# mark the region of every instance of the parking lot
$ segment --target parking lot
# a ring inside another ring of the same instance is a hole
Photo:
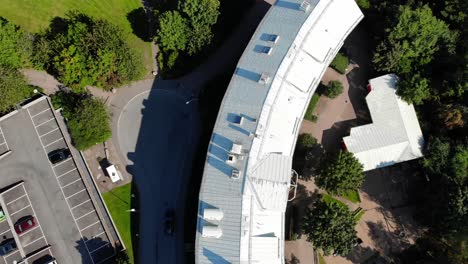
[[[59,263],[85,263],[98,264],[113,256],[114,250],[97,210],[72,156],[53,164],[49,161],[48,154],[52,151],[62,149],[69,149],[49,102],[46,98],[42,97],[31,104],[26,106],[13,116],[1,122],[0,145],[3,138],[7,140],[11,154],[0,161],[0,186],[6,186],[15,182],[24,181],[23,187],[8,192],[4,195],[6,213],[15,221],[25,215],[37,215],[34,211],[37,207],[38,215],[43,217],[37,217],[42,224],[19,238],[25,252],[23,257],[40,248],[50,244]]]
[[[0,155],[4,154],[5,153],[9,150],[8,145],[8,143],[7,143],[2,131],[1,126],[0,128]]]

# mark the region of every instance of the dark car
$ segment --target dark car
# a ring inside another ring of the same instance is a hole
[[[18,248],[17,247],[15,240],[13,238],[3,241],[0,245],[0,256],[2,256],[6,255],[11,252]]]
[[[61,148],[63,149],[60,149],[54,150],[48,153],[48,157],[52,164],[55,164],[60,162],[70,157],[71,157],[71,153],[69,149]]]
[[[175,210],[173,209],[169,209],[166,211],[165,224],[165,233],[169,235],[173,235],[174,234],[175,224]]]
[[[32,228],[36,226],[36,221],[33,215],[21,218],[17,223],[15,223],[14,227],[17,234],[21,234]]]

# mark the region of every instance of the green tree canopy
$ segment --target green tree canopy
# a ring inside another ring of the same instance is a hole
[[[186,19],[182,17],[178,11],[165,11],[161,16],[159,22],[159,28],[157,32],[157,41],[161,49],[166,52],[171,51],[185,51],[188,39],[188,28]]]
[[[312,209],[307,209],[303,221],[302,229],[307,236],[307,240],[313,243],[315,247],[323,249],[325,256],[335,252],[340,255],[346,255],[350,250],[357,239],[356,232],[354,228],[355,224],[355,218],[345,207],[341,206],[335,202],[326,202],[322,200],[318,200]]]
[[[14,105],[31,95],[32,89],[27,83],[22,74],[17,71],[18,70],[2,67],[0,67],[0,114],[6,112],[14,107]]]
[[[80,94],[60,92],[52,98],[54,105],[58,104],[64,108],[62,112],[67,121],[73,144],[80,150],[84,150],[95,145],[95,144],[104,142],[111,137],[111,132],[109,122],[109,118],[104,103],[100,100],[94,98],[87,94]]]
[[[95,19],[76,12],[71,12],[60,22],[64,25],[60,28],[53,28],[38,38],[35,42],[35,49],[36,53],[34,61],[39,62],[46,62],[42,65],[50,72],[57,75],[58,79],[66,85],[79,90],[88,85],[93,85],[107,89],[138,78],[143,73],[142,58],[127,43],[124,31],[116,26],[104,20]]]
[[[298,140],[297,141],[298,148],[305,149],[310,148],[317,144],[317,139],[312,136],[312,135],[307,133],[303,133],[298,136]]]
[[[188,19],[189,23],[189,34],[188,47],[187,52],[191,55],[198,53],[204,46],[210,43],[213,35],[211,28],[214,24],[216,24],[219,13],[219,7],[220,5],[219,0],[186,0],[181,2],[181,6],[179,9],[185,14]]]
[[[395,23],[385,30],[390,33],[387,38],[382,41],[378,46],[373,60],[378,70],[390,72],[396,72],[397,74],[410,73],[419,68],[429,63],[433,59],[433,55],[442,47],[447,48],[452,54],[454,51],[454,44],[456,39],[456,35],[450,31],[446,23],[438,19],[432,14],[432,10],[426,5],[412,9],[411,5],[401,6]]]
[[[28,65],[32,50],[32,42],[30,36],[25,32],[15,25],[0,17],[0,67],[7,67],[17,69]]]
[[[431,137],[428,142],[426,146],[425,154],[422,163],[423,167],[430,173],[435,174],[440,174],[444,173],[447,169],[447,165],[449,161],[450,157],[450,143],[445,140],[438,137]]]
[[[323,165],[315,179],[317,185],[333,194],[344,194],[350,191],[354,191],[360,188],[364,179],[363,168],[362,164],[357,160],[351,152],[341,151],[334,157],[333,157]]]
[[[328,97],[333,99],[334,98],[335,98],[342,93],[344,88],[342,83],[340,82],[342,81],[335,80],[334,81],[330,81],[327,87],[324,91],[324,94]]]
[[[404,100],[409,103],[412,103],[417,105],[422,104],[423,100],[427,99],[430,95],[429,83],[428,79],[424,78],[420,74],[416,73],[416,74],[400,76],[400,80],[397,84],[397,94]]]

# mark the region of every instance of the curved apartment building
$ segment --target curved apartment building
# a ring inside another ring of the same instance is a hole
[[[267,264],[284,263],[284,241],[285,213],[287,202],[294,197],[294,173],[292,169],[292,157],[300,126],[309,102],[327,67],[343,44],[345,39],[364,16],[353,0],[279,0],[269,10],[254,33],[237,66],[221,105],[208,149],[199,198],[195,256],[196,263],[263,263]]]

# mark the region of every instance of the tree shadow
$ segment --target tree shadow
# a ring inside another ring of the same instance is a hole
[[[349,135],[351,128],[357,126],[358,123],[356,119],[348,120],[334,123],[330,129],[323,130],[322,139],[322,143],[323,147],[327,153],[338,153],[341,147],[342,138]]]
[[[301,263],[299,259],[293,254],[291,252],[291,256],[290,259],[286,259],[285,262],[287,264],[299,264]]]
[[[379,253],[377,251],[368,247],[357,246],[352,249],[350,253],[349,253],[344,257],[353,263],[365,263],[366,260]]]
[[[121,249],[114,248],[112,244],[107,241],[103,240],[101,237],[97,236],[92,238],[84,237],[76,242],[75,248],[80,252],[82,259],[82,263],[86,264],[89,263],[116,263],[115,261],[116,251]],[[126,262],[121,262],[123,264]]]
[[[132,30],[133,34],[134,34],[143,41],[148,42],[152,41],[153,35],[150,31],[150,26],[149,22],[148,15],[143,7],[140,7],[129,12],[126,16],[127,19],[130,23]]]

